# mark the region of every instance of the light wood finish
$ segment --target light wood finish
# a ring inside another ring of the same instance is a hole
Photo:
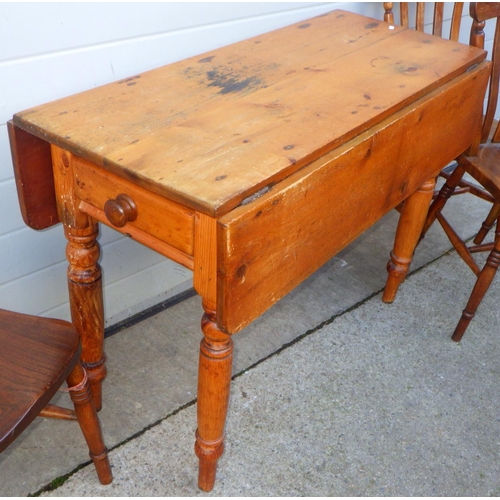
[[[166,199],[137,186],[132,183],[93,165],[86,161],[72,155],[72,166],[76,180],[75,187],[75,195],[80,201],[78,208],[87,214],[90,210],[87,205],[91,205],[98,210],[92,212],[92,216],[125,234],[129,234],[140,241],[148,236],[167,244],[187,256],[193,256],[194,234],[194,212]],[[105,212],[106,204],[116,199],[121,195],[129,196],[136,207],[135,218],[120,226],[113,223]]]
[[[195,250],[194,287],[198,294],[203,297],[207,308],[211,311],[216,311],[217,293],[217,220],[200,213],[196,213]]]
[[[198,420],[198,428],[196,434],[195,451],[200,461],[198,486],[205,491],[209,491],[213,488],[215,480],[217,461],[222,454],[224,446],[224,429],[229,399],[231,375],[233,352],[233,342],[231,336],[220,331],[216,324],[215,311],[210,310],[204,301],[203,305],[205,312],[202,321],[202,329],[204,337],[200,345],[197,410]]]
[[[410,197],[405,202],[402,208],[397,230],[394,247],[391,253],[391,258],[387,266],[388,277],[383,296],[383,301],[389,303],[393,301],[397,292],[399,284],[404,280],[409,269],[413,255],[413,251],[417,245],[425,220],[420,218],[418,225],[414,222],[418,220],[418,215],[427,210],[432,198],[436,182],[434,177],[424,184]]]
[[[87,442],[101,484],[108,484],[113,480],[106,447],[103,441],[100,424],[91,395],[90,388],[79,361],[80,343],[78,334],[72,325],[64,321],[30,316],[0,309],[0,451],[6,449],[27,427],[38,416],[77,420]],[[75,410],[75,412],[48,403],[66,379]]]
[[[465,89],[478,78],[484,82],[488,74],[488,67],[484,67],[479,73],[465,75],[421,100],[413,107],[395,115],[310,165],[252,203],[238,208],[220,220],[218,264],[219,268],[218,321],[222,330],[233,333],[240,330],[268,308],[390,210],[414,192],[446,162],[466,147],[475,131],[473,120],[467,128],[455,129],[451,117],[459,106],[467,117],[466,109],[476,116],[483,100],[480,94],[463,96]],[[410,130],[413,142],[425,142],[436,152],[430,160],[425,149],[405,149],[392,137],[402,137]],[[392,254],[409,263],[423,223],[423,218],[416,229],[416,236]],[[440,132],[428,138],[428,129],[442,123]],[[450,132],[456,140],[446,141],[448,147],[439,147]],[[426,204],[418,207],[425,213],[429,204],[429,198]],[[413,210],[407,223],[415,222]],[[350,186],[356,177],[356,187]],[[325,200],[333,200],[326,207]],[[387,167],[396,164],[397,169]],[[384,143],[384,148],[375,147]],[[404,278],[404,272],[398,282]]]
[[[83,365],[87,371],[97,410],[101,410],[102,402],[101,381],[106,377],[105,356],[103,348],[104,330],[104,318],[102,292],[102,275],[99,263],[100,249],[97,241],[98,229],[97,222],[79,209],[80,200],[77,195],[78,189],[72,154],[52,145],[52,159],[59,218],[63,223],[67,240],[66,255],[69,265],[67,274],[72,321],[80,334],[83,348],[81,358]]]
[[[483,59],[481,52],[472,53],[462,45],[449,46],[444,40],[434,39],[397,27],[389,32],[386,24],[344,12],[336,12],[199,56],[14,115],[14,124],[151,191],[211,216],[222,216],[260,189],[279,181],[462,72],[472,63]],[[402,60],[395,48],[399,38],[405,38],[406,55]],[[437,54],[441,57],[439,76],[434,70]],[[299,142],[296,135],[298,122],[302,130]],[[135,116],[134,122],[128,119],[132,108]],[[353,66],[364,70],[352,72]],[[366,85],[368,74],[372,83]]]
[[[248,324],[396,205],[406,199],[407,225],[418,235],[426,214],[421,192],[445,164],[468,147],[474,139],[489,70],[484,52],[425,34],[342,11],[336,11],[283,29],[15,115],[14,125],[52,144],[58,211],[69,241],[70,297],[87,364],[103,367],[99,346],[102,324],[96,221],[105,223],[193,269],[194,287],[202,297],[203,312],[198,391],[198,426],[195,449],[200,461],[199,487],[209,491],[214,484],[217,460],[222,453],[232,365],[232,335]],[[411,261],[415,238],[408,238],[397,257]],[[395,288],[403,277],[395,276]]]
[[[444,8],[444,2],[422,2],[414,3],[415,7],[415,19],[413,23],[410,22],[409,7],[408,2],[399,2],[400,24],[403,26],[413,28],[419,31],[423,32],[425,23],[425,14],[434,5],[433,13],[432,32],[434,35],[447,38],[454,41],[458,41],[462,22],[463,2],[453,2],[453,9],[449,34],[443,34]],[[383,300],[389,303],[394,300],[397,290],[393,288],[394,282],[389,273],[387,288]],[[395,23],[395,18],[393,10],[394,7],[392,2],[384,2],[384,20],[393,24]],[[450,195],[463,194],[472,190],[476,189],[465,181],[461,180],[458,186]],[[428,219],[424,225],[421,237],[423,237],[431,224]],[[449,175],[446,169],[444,169],[438,174],[446,179]],[[388,264],[388,269],[395,269],[395,264],[392,259]],[[398,239],[404,236],[404,232],[400,232],[396,239],[396,245]],[[399,211],[402,207],[396,207]],[[474,194],[478,194],[477,189]],[[434,196],[438,196],[437,192]]]

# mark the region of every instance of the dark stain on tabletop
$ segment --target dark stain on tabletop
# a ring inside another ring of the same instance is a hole
[[[206,63],[211,62],[214,58],[216,56],[210,56],[203,58],[198,61],[200,63]]]
[[[226,94],[235,92],[239,92],[246,89],[261,86],[261,80],[255,76],[251,76],[243,78],[239,75],[232,72],[227,72],[214,69],[206,73],[207,78],[210,83],[208,83],[208,87],[217,87],[221,89],[218,93],[222,94]]]

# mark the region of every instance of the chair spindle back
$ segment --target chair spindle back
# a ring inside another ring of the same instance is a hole
[[[486,21],[494,19],[496,23],[492,50],[490,54],[492,65],[487,101],[486,112],[483,121],[480,143],[486,143],[491,134],[497,107],[499,89],[500,69],[500,28],[500,3],[496,2],[472,2],[470,5],[470,14],[473,20],[471,29],[470,40],[470,44],[477,47],[485,48],[485,29]],[[493,134],[492,141],[496,143],[500,142],[500,123],[496,128]]]
[[[455,2],[452,15],[449,39],[454,41],[458,41],[463,8],[464,2]],[[433,27],[432,34],[438,36],[443,37],[444,8],[445,2],[434,2]],[[424,31],[425,17],[426,8],[430,4],[426,2],[416,2],[415,27],[416,31]],[[411,27],[410,22],[409,7],[408,2],[400,2],[400,25],[407,27]],[[384,2],[384,21],[394,24],[393,2]]]

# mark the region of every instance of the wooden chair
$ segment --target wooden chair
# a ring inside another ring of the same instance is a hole
[[[497,125],[493,131],[494,118],[498,99],[500,68],[499,53],[500,35],[500,3],[479,2],[470,4],[470,14],[473,20],[470,38],[470,44],[484,49],[485,36],[484,32],[485,22],[489,20],[495,20],[496,26],[491,56],[492,66],[486,112],[483,119],[482,128],[478,126],[478,135],[476,143],[472,145],[470,149],[457,159],[457,166],[447,179],[432,203],[422,233],[421,238],[437,218],[457,252],[477,276],[477,280],[465,309],[452,337],[453,341],[460,341],[490,285],[500,263],[500,150],[496,143],[500,142],[500,129]],[[493,203],[491,210],[474,241],[474,246],[468,247],[448,222],[442,212],[447,201],[459,186],[466,186],[470,192]],[[481,269],[471,254],[482,251],[490,251],[485,266]],[[493,242],[485,244],[481,243],[496,220],[496,234]],[[465,173],[469,174],[486,189],[482,190],[473,184],[462,181]]]
[[[78,421],[90,450],[90,455],[95,465],[99,479],[102,484],[108,484],[113,480],[107,451],[103,441],[99,420],[95,409],[86,375],[79,361],[81,347],[78,334],[72,325],[64,321],[25,315],[0,309],[0,453],[9,446],[38,415],[48,417]],[[68,383],[68,391],[74,405],[74,411],[48,404],[66,379]]]

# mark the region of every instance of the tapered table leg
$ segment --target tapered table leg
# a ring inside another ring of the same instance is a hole
[[[201,340],[198,381],[198,398],[197,402],[198,428],[196,434],[195,452],[199,459],[199,488],[205,491],[210,491],[214,486],[217,462],[223,451],[224,429],[229,398],[233,351],[233,345],[231,337],[218,329],[215,322],[215,312],[206,309],[202,321],[202,330],[205,337]]]
[[[417,191],[407,198],[404,204],[399,221],[396,233],[394,247],[387,266],[388,276],[383,296],[383,301],[389,303],[393,302],[400,284],[404,281],[413,257],[414,251],[419,240],[433,194],[436,181],[434,177],[423,184]]]
[[[104,321],[101,270],[98,263],[99,253],[99,246],[96,239],[98,232],[98,225],[94,223],[83,229],[76,229],[65,226],[65,234],[68,241],[66,253],[69,264],[68,271],[68,283],[72,321],[80,334],[82,345],[81,361],[88,375],[96,409],[100,411],[102,404],[102,393],[101,386],[106,374],[105,357],[103,348],[104,336]]]

